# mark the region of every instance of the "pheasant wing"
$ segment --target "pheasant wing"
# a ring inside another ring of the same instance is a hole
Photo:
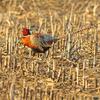
[[[40,42],[41,40],[42,47],[51,47],[52,43],[57,41],[58,40],[54,37],[48,34],[44,34],[40,36]]]

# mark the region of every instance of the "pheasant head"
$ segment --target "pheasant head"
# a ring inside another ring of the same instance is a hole
[[[25,35],[23,36],[30,35],[30,30],[26,27],[25,26],[22,30],[22,34]]]

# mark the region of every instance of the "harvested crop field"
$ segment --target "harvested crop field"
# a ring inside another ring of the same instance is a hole
[[[100,100],[100,0],[0,0],[0,100]],[[27,47],[21,48],[20,45],[16,45],[16,40],[22,36],[21,31],[24,26],[28,27],[32,26],[33,24],[38,32],[47,33],[57,36],[61,36],[65,35],[65,38],[61,39],[53,45],[47,52],[43,54],[41,53],[33,55],[33,53],[31,49]]]

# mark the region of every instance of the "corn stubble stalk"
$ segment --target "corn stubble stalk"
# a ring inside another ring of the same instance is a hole
[[[2,71],[2,48],[0,48],[0,67]]]
[[[8,28],[4,28],[6,29],[6,49],[8,53]]]
[[[10,100],[14,100],[15,96],[15,93],[14,95],[15,91],[15,83],[16,77],[14,75],[10,88]]]
[[[94,35],[94,56],[93,63],[93,67],[97,66],[96,65],[96,59],[97,47],[97,41],[98,43],[97,36],[97,30],[95,30]]]

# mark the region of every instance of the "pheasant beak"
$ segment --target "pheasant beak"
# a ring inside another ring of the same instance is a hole
[[[24,46],[23,47],[21,39],[17,39],[16,42],[16,46],[18,46],[18,48],[23,48]]]
[[[19,39],[16,40],[16,45],[21,44],[21,40]]]

